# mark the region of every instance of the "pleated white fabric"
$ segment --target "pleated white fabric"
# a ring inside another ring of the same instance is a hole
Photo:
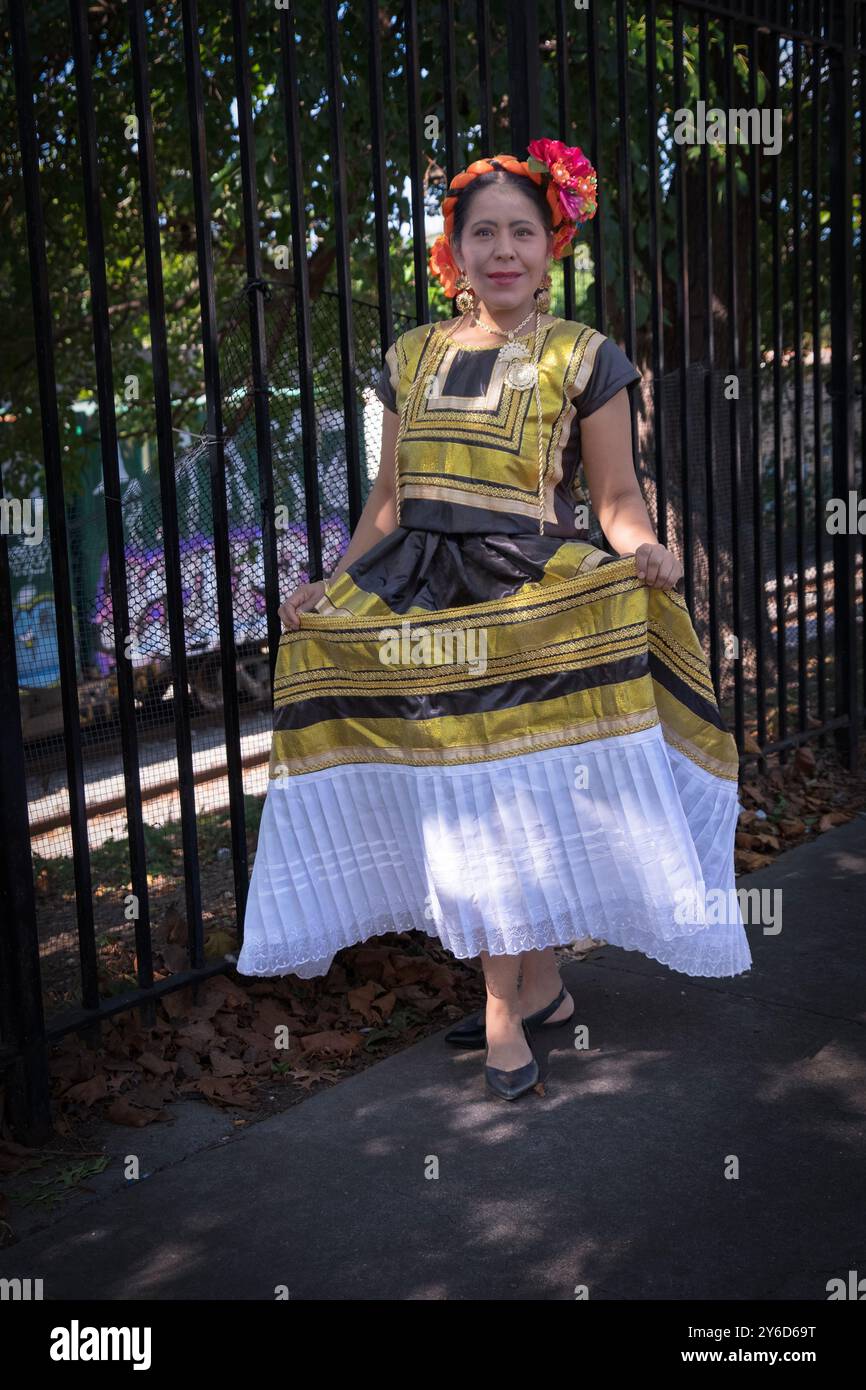
[[[739,809],[736,783],[711,775],[665,742],[660,724],[647,730],[493,761],[436,768],[360,763],[271,780],[263,810],[237,969],[245,975],[316,977],[327,972],[336,951],[384,932],[417,929],[437,938],[457,958],[520,953],[591,936],[645,955],[689,976],[734,976],[750,968],[751,956],[733,881],[733,843]]]

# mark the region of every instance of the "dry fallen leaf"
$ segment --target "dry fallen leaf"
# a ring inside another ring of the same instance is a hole
[[[760,850],[778,850],[780,846],[780,841],[777,835],[764,831],[751,837],[756,843],[751,847]]]
[[[821,832],[829,830],[838,825],[846,823],[851,819],[850,815],[840,811],[832,811],[823,815],[820,820],[818,827]]]
[[[814,751],[807,745],[800,745],[797,749],[793,759],[793,764],[797,771],[806,776],[813,776],[816,768],[816,761]]]
[[[209,1058],[214,1076],[224,1078],[243,1075],[246,1070],[242,1062],[215,1048],[210,1051]]]
[[[368,980],[365,984],[356,988],[349,990],[346,997],[349,1009],[362,1015],[366,1022],[371,1023],[378,1020],[371,1006],[377,995],[383,995],[383,987],[374,980]]]
[[[305,1055],[322,1054],[339,1055],[348,1056],[363,1045],[363,1037],[360,1033],[354,1032],[344,1033],[332,1030],[300,1037],[299,1041]]]
[[[159,1120],[167,1118],[163,1111],[135,1106],[124,1096],[119,1096],[106,1111],[106,1118],[114,1123],[134,1127],[142,1127]]]
[[[751,872],[763,867],[772,862],[773,856],[766,854],[762,854],[748,850],[735,849],[735,869],[737,873]]]
[[[86,1081],[74,1085],[66,1090],[63,1096],[64,1100],[71,1100],[84,1105],[89,1106],[100,1100],[105,1099],[111,1092],[108,1077],[102,1072]]]
[[[164,1076],[173,1074],[175,1069],[172,1063],[156,1056],[151,1052],[143,1052],[138,1060],[140,1066],[146,1071],[157,1076]]]
[[[777,823],[778,828],[782,835],[788,838],[792,838],[801,836],[807,833],[807,827],[804,821],[798,818],[781,818]]]
[[[222,958],[236,949],[236,933],[224,928],[217,928],[206,935],[204,945],[204,954],[206,959],[211,960]]]
[[[157,929],[164,940],[169,943],[182,945],[186,943],[188,936],[188,929],[186,917],[178,909],[176,904],[172,902],[166,910]]]
[[[255,1107],[257,1103],[253,1092],[242,1088],[235,1082],[228,1078],[220,1078],[204,1074],[197,1082],[189,1082],[180,1089],[187,1092],[197,1092],[212,1101],[227,1105],[232,1105],[250,1109]]]

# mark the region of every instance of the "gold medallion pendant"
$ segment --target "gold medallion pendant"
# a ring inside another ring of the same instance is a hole
[[[538,379],[538,369],[536,364],[523,361],[512,361],[505,374],[505,380],[510,387],[517,390],[524,390],[534,387]]]

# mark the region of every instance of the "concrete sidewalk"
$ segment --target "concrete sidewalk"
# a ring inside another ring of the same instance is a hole
[[[861,816],[738,881],[738,887],[782,888],[783,926],[778,936],[747,925],[754,963],[751,973],[729,981],[691,980],[632,952],[605,946],[588,963],[566,963],[562,972],[589,1033],[589,1051],[575,1051],[568,1028],[539,1044],[546,1089],[511,1104],[485,1096],[482,1052],[456,1053],[436,1035],[277,1116],[236,1132],[230,1117],[195,1104],[175,1107],[179,1123],[114,1134],[112,1151],[141,1154],[146,1179],[127,1185],[117,1164],[53,1224],[0,1253],[0,1276],[43,1278],[46,1299],[273,1299],[279,1285],[294,1299],[572,1300],[584,1284],[591,1299],[827,1299],[826,1280],[866,1270],[863,1174],[866,1157],[866,1007],[866,816]],[[739,1178],[726,1177],[736,1159]]]

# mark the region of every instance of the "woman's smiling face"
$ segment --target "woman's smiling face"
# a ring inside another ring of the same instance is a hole
[[[453,249],[458,265],[464,269],[477,296],[491,308],[513,309],[524,304],[531,308],[534,292],[540,284],[552,254],[553,234],[546,230],[532,201],[507,184],[500,182],[480,190],[473,197],[460,242],[454,244]]]

